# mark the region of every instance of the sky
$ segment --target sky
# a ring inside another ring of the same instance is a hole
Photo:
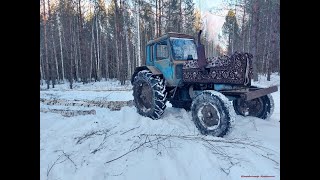
[[[212,7],[217,6],[222,3],[222,0],[194,0],[195,3],[198,8],[200,7],[202,10],[208,10]]]

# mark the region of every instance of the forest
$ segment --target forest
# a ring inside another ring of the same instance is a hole
[[[240,52],[248,52],[253,55],[254,81],[258,81],[258,75],[266,75],[269,82],[271,73],[280,73],[280,0],[222,0],[224,6],[209,9],[209,13],[219,16],[223,16],[225,20],[217,41],[207,38],[211,32],[203,18],[203,7],[196,5],[201,4],[201,0],[69,0],[40,0],[40,84],[46,83],[48,89],[58,84],[68,82],[71,89],[74,82],[88,83],[92,81],[99,81],[107,79],[115,79],[124,84],[126,80],[130,79],[135,67],[145,64],[145,47],[148,41],[170,32],[186,33],[196,37],[199,30],[205,31],[201,42],[206,46],[206,56],[218,56]]]

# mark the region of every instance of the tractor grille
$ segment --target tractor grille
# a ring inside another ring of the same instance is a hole
[[[177,79],[182,79],[182,74],[183,74],[182,70],[183,66],[182,64],[177,64],[179,65],[176,65],[175,71],[175,75]]]

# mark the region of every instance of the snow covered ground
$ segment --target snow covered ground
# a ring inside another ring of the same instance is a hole
[[[265,86],[278,85],[279,91],[272,94],[275,102],[275,110],[269,121],[251,117],[236,116],[235,125],[225,137],[221,138],[200,135],[192,121],[191,113],[184,110],[171,107],[170,102],[161,120],[153,120],[140,116],[136,111],[135,107],[124,107],[119,111],[112,111],[106,108],[92,107],[72,107],[47,105],[40,103],[41,108],[47,108],[83,110],[95,109],[96,115],[84,115],[69,117],[65,117],[57,113],[46,113],[40,112],[40,179],[45,180],[95,180],[110,179],[169,180],[173,179],[192,180],[199,179],[203,180],[254,179],[260,178],[269,179],[280,179],[280,78],[276,75],[272,75],[270,83],[266,81],[266,77],[261,77],[255,85]],[[55,89],[40,91],[40,97],[45,99],[88,100],[133,100],[131,85],[120,86],[115,80],[106,82],[97,82],[90,85],[75,84],[74,90],[68,90],[68,84],[57,85]],[[45,90],[45,85],[40,87]]]

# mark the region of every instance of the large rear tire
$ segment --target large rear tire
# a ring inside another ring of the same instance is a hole
[[[166,107],[166,101],[167,101],[166,97],[167,93],[165,90],[165,86],[163,78],[157,75],[153,75],[149,70],[143,70],[138,72],[134,78],[133,83],[133,89],[134,103],[138,113],[143,116],[149,117],[153,119],[159,119],[162,115],[163,114]]]
[[[233,104],[235,112],[239,115],[246,116],[250,116],[257,117],[263,119],[269,119],[272,114],[273,114],[274,108],[274,102],[272,97],[270,94],[248,101],[246,101],[240,98],[233,101]]]
[[[214,93],[206,91],[200,94],[194,98],[191,106],[192,116],[194,122],[199,131],[204,135],[211,135],[215,136],[220,137],[224,136],[230,129],[231,123],[234,119],[234,111],[232,105],[226,97],[220,93],[215,91]]]

